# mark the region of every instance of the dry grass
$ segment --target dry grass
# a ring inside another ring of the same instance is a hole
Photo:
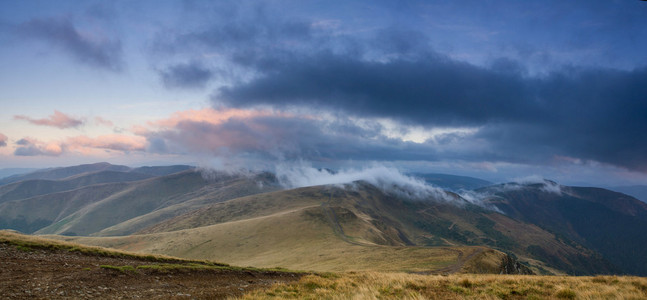
[[[335,274],[311,275],[305,276],[298,283],[277,285],[269,289],[256,291],[245,295],[241,299],[282,299],[286,298],[299,299],[647,299],[647,278],[616,276],[578,277],[560,276],[483,275],[417,275],[401,273],[351,272]]]
[[[49,239],[37,236],[27,235],[22,234],[9,230],[0,230],[0,243],[5,243],[13,245],[24,251],[29,251],[37,249],[63,250],[82,253],[89,255],[96,255],[110,257],[118,257],[131,258],[148,261],[157,262],[170,262],[193,263],[213,265],[227,266],[229,265],[202,260],[190,260],[158,254],[143,254],[95,246],[82,245],[75,243]]]
[[[274,214],[191,229],[160,233],[117,237],[83,237],[51,236],[51,238],[142,253],[158,253],[182,258],[214,260],[233,265],[262,267],[263,268],[282,267],[294,270],[303,270],[323,272],[362,271],[417,272],[436,270],[455,264],[461,251],[465,257],[477,249],[473,247],[439,247],[435,248],[417,247],[403,247],[372,245],[356,245],[348,243],[337,237],[329,225],[321,221],[313,220],[308,212],[321,210],[318,205],[283,211]]]

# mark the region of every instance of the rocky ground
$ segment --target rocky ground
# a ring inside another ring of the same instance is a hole
[[[170,265],[155,263],[134,257],[107,257],[66,250],[41,249],[25,247],[0,242],[0,298],[5,299],[21,298],[40,299],[74,299],[85,298],[118,299],[132,299],[136,298],[147,299],[157,298],[170,299],[216,299],[242,295],[251,290],[268,287],[276,283],[288,283],[298,280],[303,274],[296,273],[230,268],[203,268],[183,262]]]

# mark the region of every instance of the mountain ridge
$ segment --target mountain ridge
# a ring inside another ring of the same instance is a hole
[[[355,263],[355,267],[365,268],[381,264],[379,254],[396,259],[401,265],[386,268],[424,272],[415,265],[428,265],[427,271],[444,269],[437,263],[456,264],[456,253],[477,247],[484,247],[499,259],[506,254],[517,258],[536,273],[555,274],[643,274],[647,269],[647,257],[637,252],[642,246],[641,230],[647,229],[647,205],[630,196],[598,188],[561,186],[551,181],[501,184],[454,192],[430,188],[423,193],[407,190],[419,188],[417,184],[399,186],[397,182],[381,182],[377,187],[366,181],[290,189],[281,186],[275,174],[267,172],[226,173],[196,169],[186,166],[148,167],[113,171],[110,164],[79,165],[66,171],[56,171],[62,178],[57,180],[29,179],[0,186],[0,228],[10,228],[36,234],[83,235],[71,239],[105,246],[198,258],[219,258],[202,256],[219,255],[236,264],[274,264],[299,268],[304,267],[325,270],[339,270],[350,260],[361,258],[370,264]],[[196,237],[187,240],[187,246],[179,246],[173,240],[187,235]],[[407,252],[418,260],[398,259],[396,254]],[[454,178],[457,185],[474,179],[449,176],[446,180]],[[436,256],[436,260],[425,262],[423,253]],[[294,249],[303,257],[284,257]],[[311,255],[323,248],[322,257]],[[274,248],[262,250],[261,245]],[[46,172],[42,176],[54,176]],[[298,262],[307,258],[307,263]]]

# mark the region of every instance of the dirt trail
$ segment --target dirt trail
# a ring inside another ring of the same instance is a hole
[[[446,250],[457,252],[458,254],[457,262],[449,266],[434,270],[423,272],[419,272],[419,274],[449,274],[456,273],[460,272],[464,265],[469,261],[478,255],[484,252],[486,250],[480,247],[471,251],[469,254],[465,255],[464,250],[454,249],[449,248]]]
[[[19,299],[23,298],[38,299],[135,299],[217,299],[241,295],[253,289],[265,288],[277,283],[289,283],[297,280],[304,274],[281,272],[248,270],[179,268],[168,270],[135,268],[139,266],[157,264],[135,258],[119,258],[90,255],[64,250],[52,250],[21,248],[10,244],[0,243],[0,299]],[[121,271],[104,267],[107,265],[114,266],[132,266],[131,270]]]
[[[320,206],[323,210],[324,213],[336,236],[340,237],[344,241],[354,245],[365,246],[365,244],[351,240],[345,233],[340,223],[337,215],[334,210],[329,206],[332,201],[332,193],[330,193],[327,201],[322,202]]]

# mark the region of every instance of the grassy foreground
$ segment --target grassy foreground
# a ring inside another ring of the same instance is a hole
[[[511,275],[481,275],[469,274],[442,276],[438,275],[419,275],[402,273],[351,272],[347,273],[314,274],[306,276],[296,283],[276,285],[269,289],[256,291],[246,294],[238,299],[281,299],[285,298],[300,299],[647,299],[647,278],[616,276],[575,277],[571,276],[533,276]]]
[[[407,299],[647,299],[647,278],[626,276],[601,276],[589,277],[458,274],[445,276],[441,275],[419,275],[407,273],[367,272],[341,272],[337,273],[322,273],[306,275],[294,283],[279,283],[266,288],[249,292],[236,299]],[[254,271],[285,271],[283,270],[260,270],[253,268],[240,268],[212,262],[180,259],[161,255],[145,255],[97,247],[91,247],[19,234],[14,232],[2,230],[0,234],[0,242],[16,246],[19,250],[28,251],[39,249],[63,250],[91,255],[144,260],[154,264],[128,265],[101,265],[99,269],[112,269],[127,274],[153,269],[160,272],[168,272],[176,270],[223,270]]]
[[[165,263],[173,263],[198,264],[225,267],[229,267],[229,265],[205,260],[192,260],[156,254],[144,254],[125,251],[114,249],[95,246],[91,246],[68,242],[48,239],[37,236],[21,234],[10,230],[0,230],[0,243],[4,243],[13,245],[24,251],[30,251],[34,249],[59,250],[63,250],[91,255],[120,258],[129,258],[152,262]]]

